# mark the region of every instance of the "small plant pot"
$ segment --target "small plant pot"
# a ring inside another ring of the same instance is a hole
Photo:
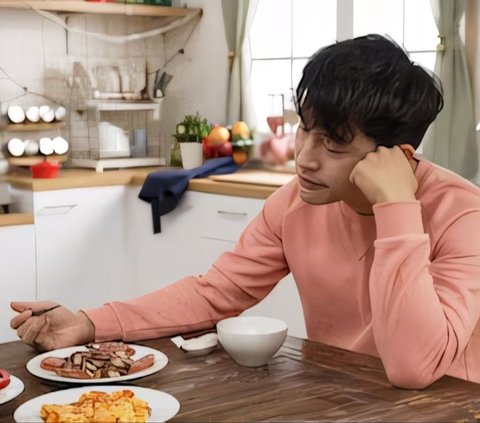
[[[203,163],[203,153],[202,144],[197,142],[181,142],[180,145],[182,161],[182,165],[184,169],[190,169],[201,166]]]

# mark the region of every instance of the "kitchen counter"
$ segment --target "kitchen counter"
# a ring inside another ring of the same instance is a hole
[[[142,186],[148,174],[152,172],[176,169],[169,167],[149,167],[147,168],[136,168],[107,171],[100,173],[90,169],[63,169],[57,178],[47,179],[33,179],[27,170],[18,170],[2,177],[2,181],[10,183],[12,187],[35,192],[117,185],[127,185]],[[228,195],[261,199],[265,199],[280,186],[293,177],[293,174],[289,174],[256,169],[242,169],[235,173],[235,177],[228,179],[237,179],[237,181],[226,180],[222,181],[214,180],[215,177],[192,179],[188,186],[189,190],[215,194]],[[28,213],[14,213],[7,215],[0,215],[0,226],[8,226],[34,223],[33,215]]]

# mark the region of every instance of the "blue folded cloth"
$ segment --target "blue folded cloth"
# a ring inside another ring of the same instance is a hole
[[[212,159],[208,161],[201,166],[191,169],[185,170],[181,169],[175,170],[154,172],[149,174],[146,179],[139,194],[139,198],[147,202],[151,203],[154,234],[161,232],[161,228],[160,217],[172,211],[178,204],[188,186],[190,179],[197,178],[201,178],[216,174],[225,174],[232,173],[238,170],[239,166],[235,163],[231,157],[221,157],[223,158]]]

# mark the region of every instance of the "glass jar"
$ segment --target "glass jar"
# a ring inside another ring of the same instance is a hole
[[[182,167],[182,162],[180,144],[176,139],[171,145],[170,152],[170,166],[175,166]]]

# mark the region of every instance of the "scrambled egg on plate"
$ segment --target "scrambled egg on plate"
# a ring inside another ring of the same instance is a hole
[[[62,422],[69,423],[89,423],[93,422],[116,423],[129,423],[146,422],[150,414],[150,409],[147,402],[140,399],[130,390],[123,390],[110,393],[96,391],[92,391],[82,394],[78,402],[64,405],[48,404],[41,405],[41,416],[44,421],[48,423],[53,423]]]

